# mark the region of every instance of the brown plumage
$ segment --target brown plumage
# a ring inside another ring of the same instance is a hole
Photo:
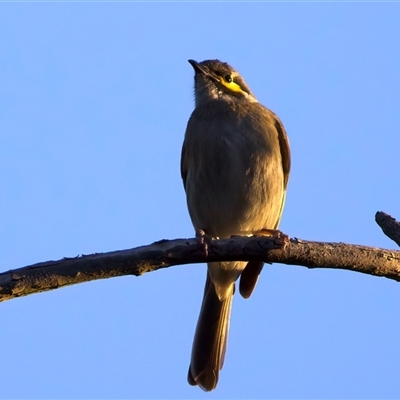
[[[181,172],[187,197],[188,210],[195,229],[202,230],[211,238],[228,238],[232,235],[248,234],[265,229],[277,229],[282,215],[290,167],[290,148],[284,127],[277,116],[258,102],[240,75],[230,66],[217,60],[209,60],[199,63],[189,60],[195,71],[195,108],[188,122],[182,150]],[[216,388],[219,373],[224,361],[235,282],[241,274],[239,289],[243,297],[248,298],[254,289],[263,264],[259,262],[209,262],[203,301],[196,330],[188,376],[189,383],[208,391]]]

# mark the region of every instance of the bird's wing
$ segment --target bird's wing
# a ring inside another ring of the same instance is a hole
[[[291,157],[289,140],[285,130],[279,118],[275,116],[275,127],[278,133],[278,137],[280,148],[282,161],[282,165],[284,176],[284,189],[286,190],[288,182],[290,169],[291,165]]]
[[[186,191],[186,182],[188,167],[188,162],[186,148],[186,144],[185,146],[186,141],[185,140],[182,147],[181,156],[181,176],[183,180],[183,184]]]

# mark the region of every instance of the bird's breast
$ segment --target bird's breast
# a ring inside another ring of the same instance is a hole
[[[189,159],[186,182],[187,199],[190,216],[196,229],[205,229],[211,236],[226,237],[247,231],[272,228],[276,225],[284,195],[282,166],[277,133],[272,123],[266,118],[243,114],[240,119],[235,112],[230,119],[228,112],[221,117],[215,115],[208,118],[199,118],[194,111],[188,125],[185,141]]]

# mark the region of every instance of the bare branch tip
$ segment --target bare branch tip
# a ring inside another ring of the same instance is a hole
[[[392,240],[400,247],[400,223],[394,218],[388,214],[379,210],[375,215],[375,219],[376,223],[380,226],[384,234]]]

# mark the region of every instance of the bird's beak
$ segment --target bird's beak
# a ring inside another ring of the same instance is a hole
[[[200,66],[198,62],[192,59],[190,59],[187,61],[191,64],[194,69],[196,73],[201,72],[201,73],[205,73],[204,69]]]
[[[204,75],[208,77],[212,80],[218,82],[219,80],[216,76],[207,69],[205,68],[196,61],[192,59],[189,59],[188,61],[192,66],[194,68],[196,76],[198,74]]]

